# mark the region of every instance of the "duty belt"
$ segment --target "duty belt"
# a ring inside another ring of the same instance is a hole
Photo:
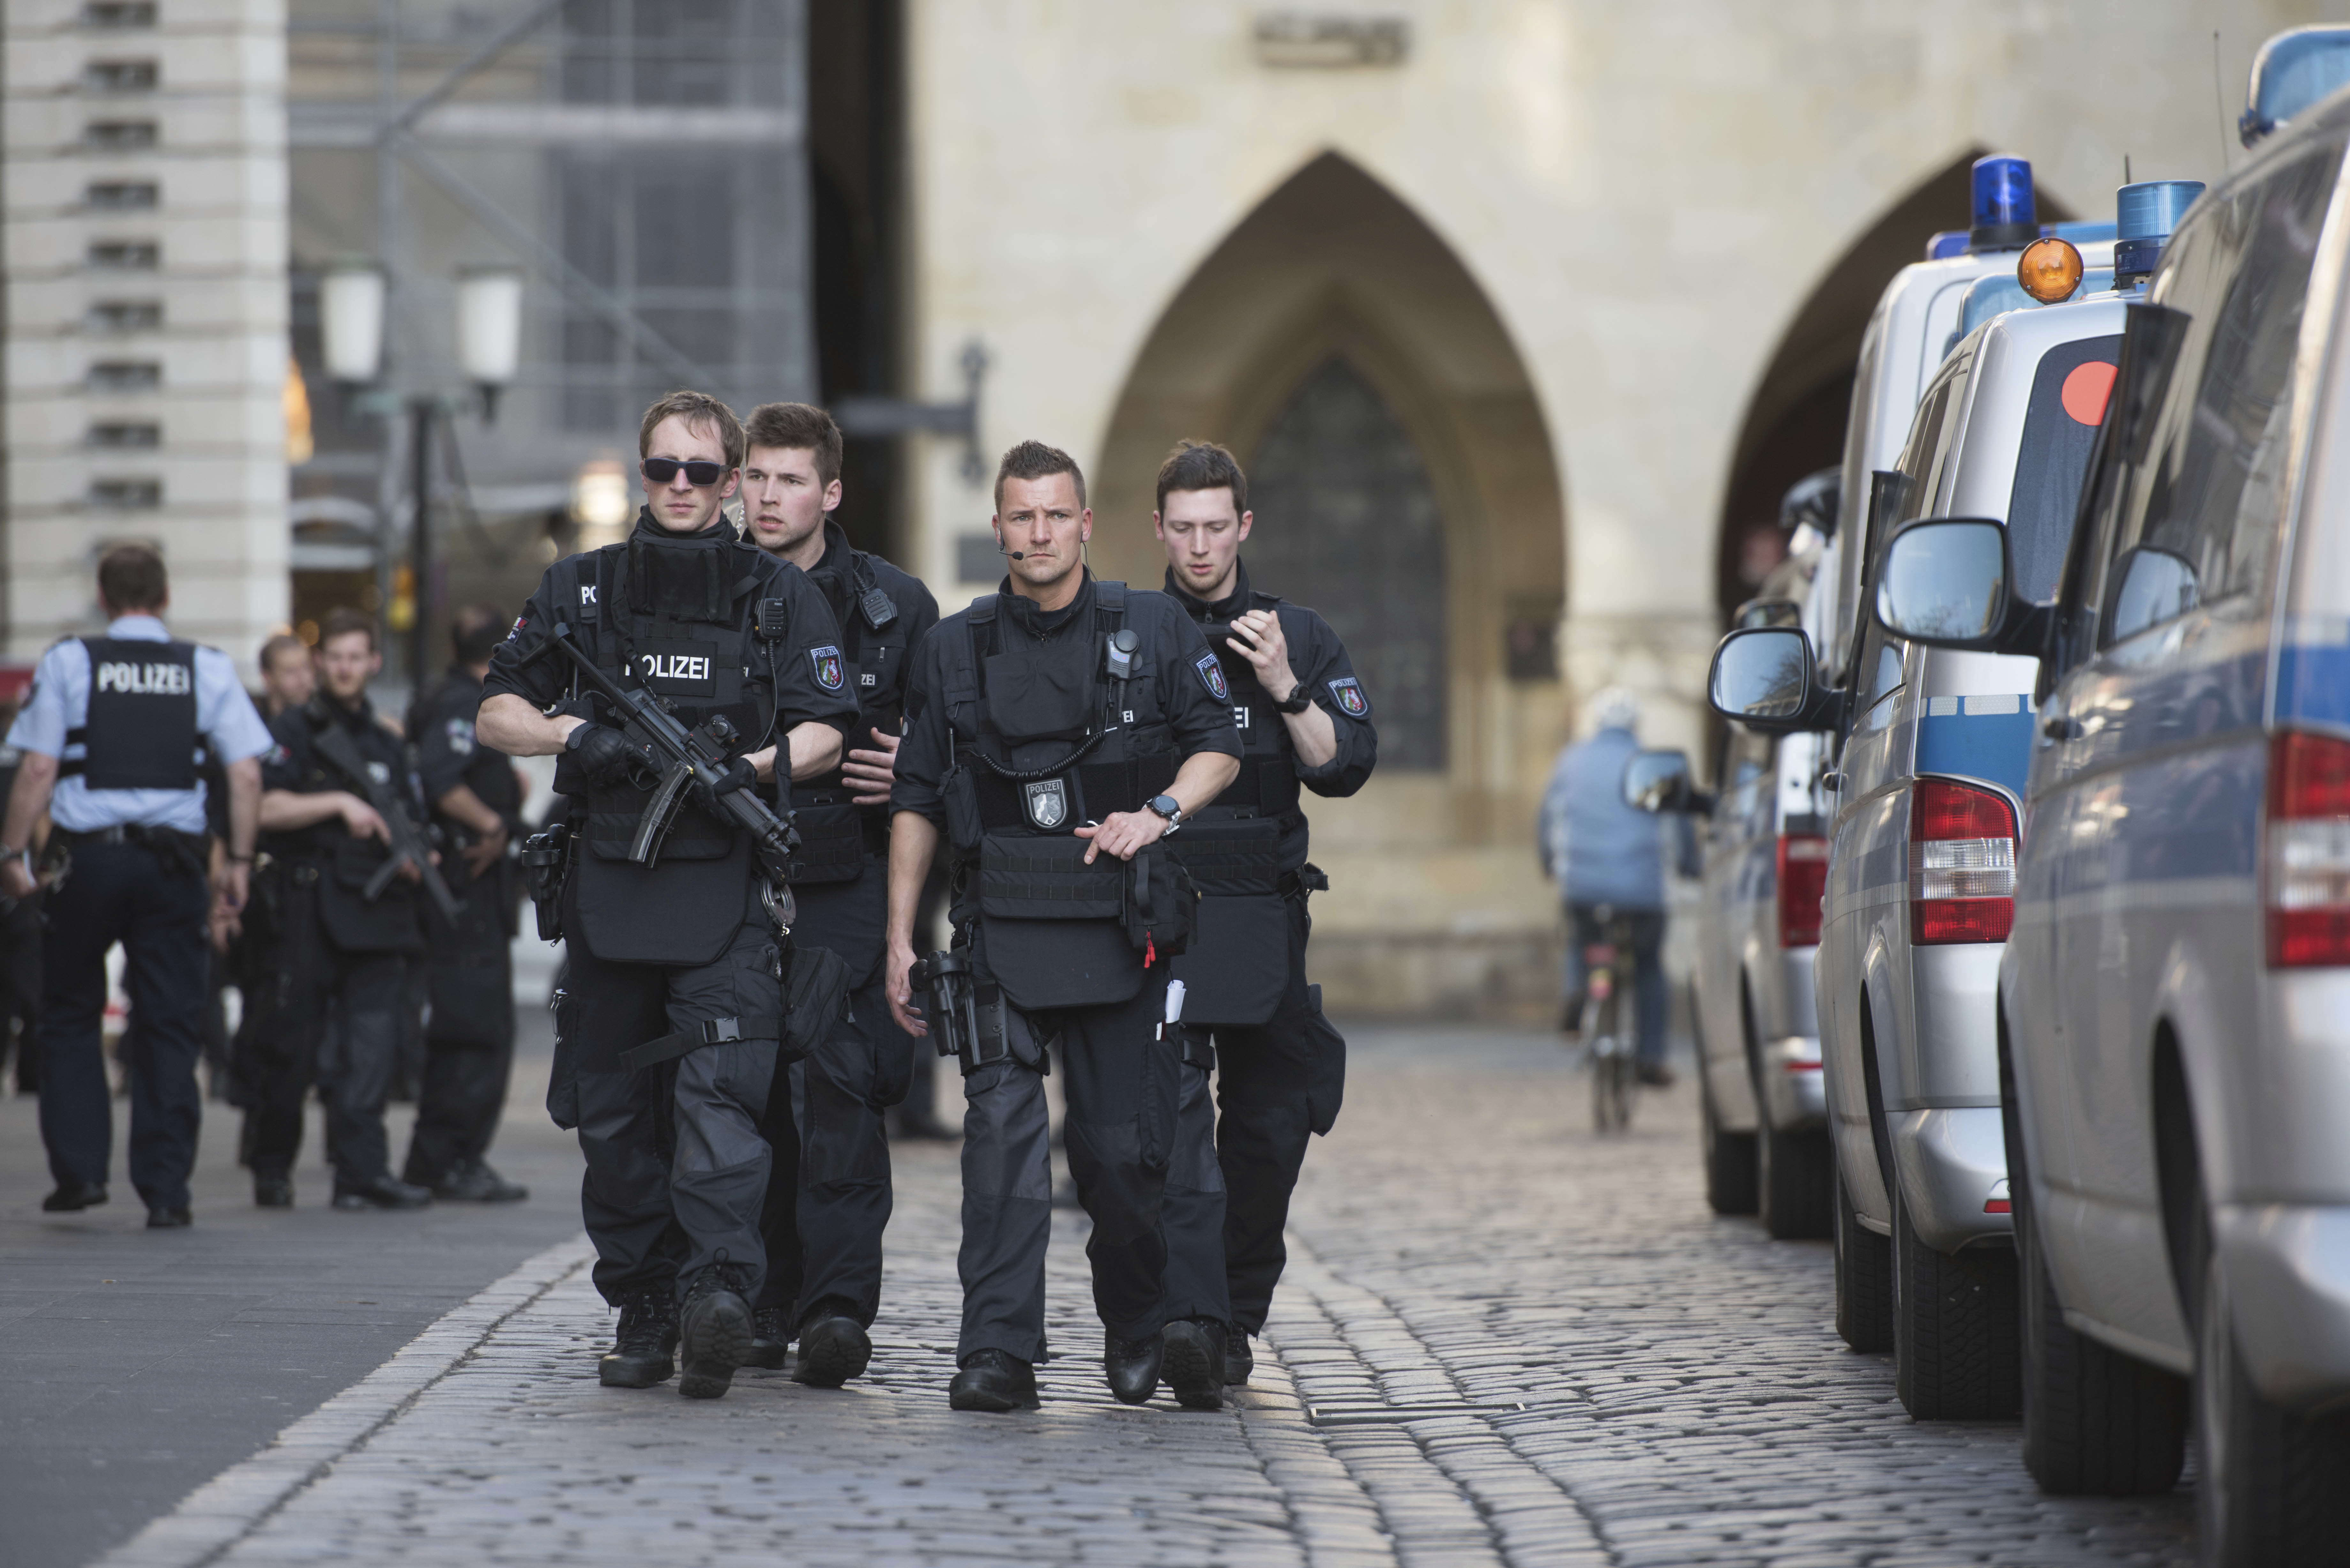
[[[206,836],[167,827],[140,824],[122,824],[92,830],[57,829],[51,837],[69,851],[91,846],[136,846],[147,848],[161,859],[200,876],[206,873]]]

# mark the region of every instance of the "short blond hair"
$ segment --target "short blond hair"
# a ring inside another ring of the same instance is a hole
[[[744,434],[740,420],[724,402],[703,392],[679,389],[656,400],[645,411],[639,430],[639,460],[649,455],[650,437],[660,423],[672,417],[681,419],[689,429],[702,430],[715,426],[729,469],[741,467],[744,455]]]

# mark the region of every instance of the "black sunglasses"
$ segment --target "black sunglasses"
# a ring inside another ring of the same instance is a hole
[[[729,471],[727,465],[717,462],[703,460],[681,461],[665,458],[647,458],[639,464],[643,476],[657,484],[667,485],[682,470],[690,483],[698,489],[716,484]]]

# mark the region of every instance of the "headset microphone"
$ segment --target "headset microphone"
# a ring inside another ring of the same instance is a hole
[[[1007,556],[1010,560],[1017,561],[1024,559],[1024,553],[1006,549],[999,536],[998,547],[1000,552]]]

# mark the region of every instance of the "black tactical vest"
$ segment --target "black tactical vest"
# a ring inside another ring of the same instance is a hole
[[[685,565],[703,580],[645,585],[645,559],[629,545],[567,558],[551,571],[554,602],[571,614],[585,653],[623,686],[650,690],[690,729],[723,713],[739,732],[734,753],[746,754],[770,743],[775,715],[775,661],[785,633],[784,600],[754,600],[755,575],[737,575],[739,545],[704,545]],[[556,789],[587,803],[576,884],[581,938],[595,956],[611,961],[690,965],[712,961],[745,919],[752,882],[748,838],[688,801],[681,805],[653,867],[628,860],[634,833],[653,792],[627,785],[589,788],[567,754],[558,763]],[[620,718],[588,691],[596,722],[617,725]]]
[[[907,670],[907,625],[888,595],[878,587],[868,556],[852,549],[840,577],[847,587],[847,602],[830,602],[842,634],[845,677],[860,702],[859,726],[842,749],[870,748],[868,728],[893,733],[901,732]],[[854,792],[837,770],[792,786],[801,845],[789,871],[795,886],[851,881],[862,875],[868,854],[879,854],[887,842],[888,806],[860,807],[854,804]]]
[[[1199,936],[1173,971],[1186,984],[1185,1021],[1237,1027],[1261,1023],[1272,1017],[1286,984],[1288,967],[1287,910],[1280,895],[1280,849],[1285,817],[1297,811],[1300,796],[1294,747],[1282,715],[1257,679],[1254,667],[1225,637],[1211,634],[1208,641],[1218,660],[1243,745],[1240,771],[1233,783],[1169,841],[1170,851],[1191,874],[1201,896]],[[1278,598],[1253,592],[1248,607],[1278,612]]]
[[[1015,1005],[1029,1010],[1113,1003],[1132,997],[1142,986],[1145,957],[1127,929],[1138,888],[1149,884],[1158,849],[1145,849],[1129,863],[1103,855],[1088,867],[1076,826],[1141,806],[1170,784],[1180,761],[1148,673],[1166,650],[1149,648],[1135,632],[1125,649],[1127,586],[1097,579],[1088,612],[1042,642],[1025,641],[1003,616],[1001,594],[975,599],[967,615],[968,656],[951,670],[947,699],[956,736],[955,764],[946,790],[961,909],[976,902],[985,967]]]
[[[82,775],[88,789],[193,789],[199,764],[193,646],[184,643],[82,638],[91,665],[88,715],[83,726],[68,731],[65,741],[86,746],[86,758],[61,763],[59,776]]]

